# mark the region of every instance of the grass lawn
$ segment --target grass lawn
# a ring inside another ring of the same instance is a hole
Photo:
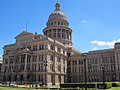
[[[30,88],[32,89],[22,88],[18,88],[6,87],[0,87],[0,90],[45,90],[45,89],[36,89]],[[113,87],[109,89],[104,89],[107,90],[120,90],[120,87]],[[87,89],[90,90],[97,90],[95,89]],[[99,90],[104,90],[102,89],[96,89]],[[46,90],[50,90],[51,89],[47,89]],[[67,88],[67,90],[68,90],[68,89]],[[81,89],[80,88],[80,90],[81,90]]]
[[[0,87],[0,90],[51,90],[49,89],[39,89],[27,88],[18,88],[6,87]]]
[[[109,89],[105,89],[108,90],[120,90],[120,87],[113,87]]]
[[[20,88],[8,87],[0,87],[0,90],[51,90],[49,89],[40,89],[28,88],[18,87]],[[104,89],[107,90],[120,90],[120,87],[113,87],[109,89]],[[97,90],[95,89],[87,89],[90,90]],[[99,90],[105,90],[103,89],[96,89]],[[78,89],[81,90],[83,89]],[[68,89],[67,88],[67,90],[68,90]]]

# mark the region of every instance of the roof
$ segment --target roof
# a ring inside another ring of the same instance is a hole
[[[26,31],[24,31],[22,32],[14,38],[20,37],[26,35],[32,35],[34,34]]]

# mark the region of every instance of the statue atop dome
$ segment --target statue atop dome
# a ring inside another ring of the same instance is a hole
[[[55,6],[56,7],[55,11],[60,11],[60,4],[58,2],[58,0]]]

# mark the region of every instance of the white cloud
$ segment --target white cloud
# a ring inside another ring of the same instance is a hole
[[[115,43],[118,42],[120,42],[120,39],[116,40],[110,41],[96,41],[98,40],[91,41],[91,44],[93,44],[99,46],[108,46],[112,48],[113,48]],[[92,45],[92,46],[93,46],[94,45]]]
[[[2,55],[0,55],[0,60],[2,60]]]
[[[82,23],[88,23],[88,21],[84,20],[82,20]]]
[[[98,50],[98,47],[95,47],[91,50]]]

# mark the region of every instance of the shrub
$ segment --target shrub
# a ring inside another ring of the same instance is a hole
[[[112,87],[112,84],[111,83],[107,83],[103,84],[104,83],[98,83],[97,86],[99,89],[108,89]]]
[[[117,83],[112,83],[112,87],[117,87],[118,86]]]
[[[79,87],[80,88],[84,88],[85,86],[85,84],[75,83],[67,83],[65,84],[60,84],[60,88],[69,88],[73,89]],[[103,88],[107,89],[112,87],[112,84],[110,83],[104,83],[106,84],[101,83],[97,83],[97,88],[101,89],[105,89]],[[96,86],[96,84],[94,83],[90,84],[87,84],[87,88],[95,88]]]

